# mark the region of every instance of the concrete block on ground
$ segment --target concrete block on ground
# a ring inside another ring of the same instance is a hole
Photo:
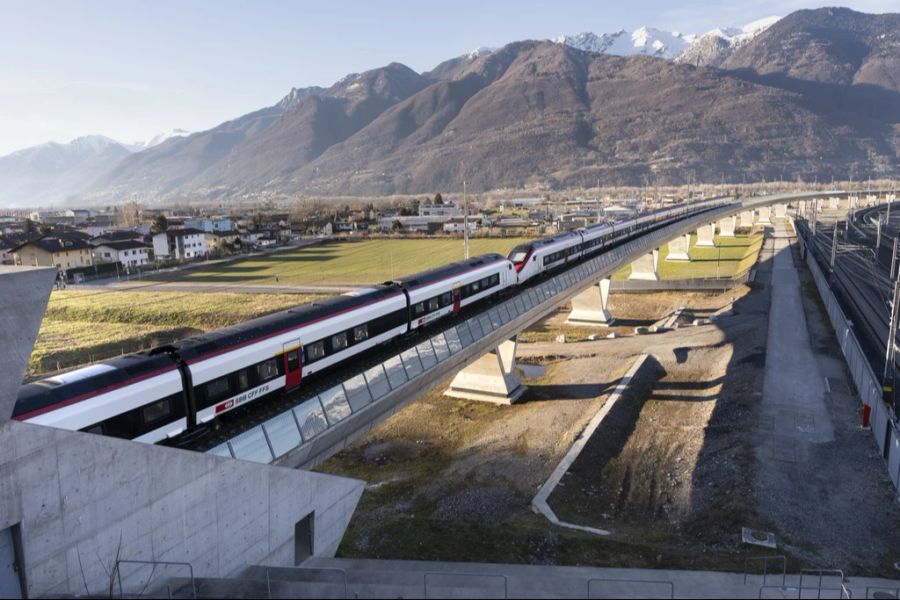
[[[752,228],[754,224],[754,213],[751,209],[750,211],[744,211],[740,213],[740,228]]]
[[[758,219],[758,223],[763,224],[771,224],[771,214],[770,207],[766,206],[757,208]]]
[[[659,249],[654,249],[653,251],[640,257],[631,264],[632,270],[629,279],[659,281],[658,265],[659,257]]]
[[[716,227],[715,223],[710,223],[697,229],[697,238],[696,247],[715,247],[715,239]]]
[[[784,204],[777,204],[774,206],[775,212],[775,217],[779,219],[784,219],[787,215],[787,206]]]
[[[610,279],[605,278],[596,285],[589,288],[572,299],[572,309],[567,319],[566,324],[608,326],[614,321],[608,309],[608,301],[610,285]]]
[[[691,234],[686,234],[668,242],[668,253],[666,259],[668,261],[685,261],[689,262],[691,260],[690,253],[690,244]]]
[[[48,301],[57,272],[56,268],[0,266],[0,348],[4,348],[0,355],[0,424],[11,417],[21,384]]]
[[[507,405],[515,403],[527,389],[515,373],[515,355],[517,344],[517,338],[512,338],[499,346],[494,350],[482,356],[458,373],[444,394],[452,397]]]

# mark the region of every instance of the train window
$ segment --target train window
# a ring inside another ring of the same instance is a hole
[[[415,316],[419,316],[425,313],[425,302],[421,302],[414,305],[413,306],[413,312]]]
[[[332,344],[332,350],[336,352],[337,351],[347,348],[348,344],[348,337],[346,332],[342,332],[332,336],[331,340]]]
[[[491,276],[490,281],[490,286],[493,287],[499,285],[499,274],[495,274]]]
[[[224,376],[213,380],[206,384],[206,395],[207,401],[211,403],[228,396],[230,392],[230,387],[228,377]]]
[[[237,383],[238,391],[243,391],[249,388],[249,379],[248,374],[246,370],[242,370],[237,373],[236,380],[237,378]]]
[[[110,437],[129,439],[133,439],[136,435],[140,418],[140,409],[133,410],[108,419],[101,423],[103,434]]]
[[[165,419],[172,414],[169,398],[164,398],[143,407],[142,410],[142,414],[143,422],[148,425],[154,424]]]
[[[354,341],[358,342],[364,340],[368,338],[368,324],[364,323],[353,328],[353,337]]]
[[[260,382],[268,381],[278,376],[277,359],[273,358],[258,364],[256,368]]]
[[[428,312],[433,312],[438,310],[440,307],[439,297],[435,297],[428,300]]]
[[[296,371],[299,367],[300,362],[299,353],[299,349],[295,349],[287,352],[287,370],[291,372]]]
[[[473,294],[478,293],[480,289],[480,281],[476,281],[470,284],[470,286]]]
[[[443,294],[442,295],[440,300],[442,308],[451,305],[453,302],[452,295],[451,291]]]
[[[319,341],[310,344],[306,346],[306,352],[307,364],[317,360],[322,359],[325,355],[324,341]]]
[[[490,281],[491,279],[492,278],[488,277],[481,280],[481,288],[486,289],[490,287]]]

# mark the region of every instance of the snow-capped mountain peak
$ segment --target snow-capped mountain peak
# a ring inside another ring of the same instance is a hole
[[[624,30],[612,33],[606,33],[598,35],[591,32],[584,32],[573,36],[564,35],[554,38],[554,42],[590,52],[627,56],[635,54],[645,54],[669,59],[673,59],[690,46],[696,36],[692,35],[686,35],[676,32],[670,32],[644,26],[630,33]]]
[[[131,144],[123,144],[127,148],[133,152],[138,152],[153,147],[162,143],[171,138],[187,136],[191,133],[185,129],[174,128],[158,134],[154,136],[147,141],[138,141]]]
[[[683,56],[690,54],[692,49],[704,38],[711,36],[721,39],[714,45],[718,48],[738,46],[751,39],[778,21],[780,17],[773,16],[757,20],[740,27],[725,27],[715,29],[702,35],[663,30],[645,26],[640,27],[630,33],[624,30],[611,33],[596,34],[591,32],[584,32],[574,35],[561,35],[554,39],[554,43],[563,44],[583,51],[624,56],[643,54],[673,60],[682,60]],[[704,46],[711,45],[705,42]]]
[[[495,50],[486,46],[482,46],[468,52],[465,56],[470,60],[473,60],[485,54],[489,54]]]

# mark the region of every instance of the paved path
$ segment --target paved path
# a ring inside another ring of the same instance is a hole
[[[774,261],[771,275],[772,295],[770,312],[760,428],[763,432],[759,451],[762,462],[776,461],[784,475],[792,474],[796,461],[800,460],[810,445],[834,441],[834,430],[825,400],[824,380],[810,342],[798,275],[791,251],[791,242],[784,224],[777,223],[772,241],[774,248]]]

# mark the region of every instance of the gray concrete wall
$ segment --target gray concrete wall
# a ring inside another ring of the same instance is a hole
[[[3,350],[0,354],[0,424],[10,418],[21,383],[47,304],[50,291],[56,275],[56,268],[44,268],[0,266],[0,346]]]
[[[25,578],[29,595],[107,592],[116,559],[190,562],[196,576],[233,576],[249,564],[293,565],[295,524],[314,511],[314,549],[317,556],[333,556],[364,488],[361,481],[252,463],[208,455],[25,424],[13,421],[0,425],[0,530],[18,524],[21,531]],[[123,588],[138,589],[149,570],[129,570]]]

